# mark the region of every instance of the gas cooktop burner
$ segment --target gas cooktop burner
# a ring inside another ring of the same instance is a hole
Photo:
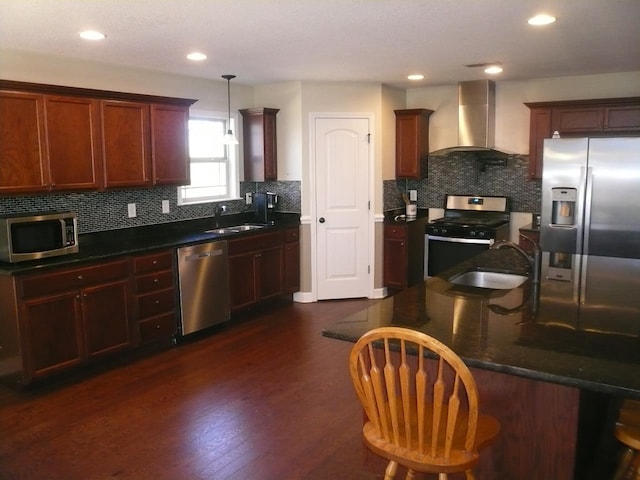
[[[492,218],[483,218],[461,217],[444,217],[439,219],[435,219],[432,223],[442,226],[474,227],[476,226],[489,227],[495,228],[508,222],[506,219]]]

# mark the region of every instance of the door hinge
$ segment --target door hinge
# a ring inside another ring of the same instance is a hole
[[[371,208],[371,203],[372,202],[368,201],[368,210],[372,209]]]
[[[370,265],[368,265],[368,274],[372,273],[371,272]]]
[[[370,144],[371,142],[371,135],[369,132],[367,135],[367,143]]]

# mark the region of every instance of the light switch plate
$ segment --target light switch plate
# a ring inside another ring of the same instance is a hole
[[[127,207],[128,207],[128,217],[131,218],[136,217],[136,204],[134,203],[129,203]]]
[[[165,214],[170,213],[170,209],[169,200],[162,200],[162,213]]]
[[[252,194],[251,192],[247,192],[245,195],[245,204],[247,205],[252,204]]]
[[[417,201],[417,190],[409,190],[409,195],[410,201]]]

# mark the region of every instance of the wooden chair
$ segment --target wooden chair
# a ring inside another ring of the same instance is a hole
[[[385,474],[385,480],[394,479],[399,464],[408,469],[406,480],[415,478],[415,472],[439,473],[439,480],[446,480],[448,473],[465,472],[467,480],[474,480],[472,469],[479,460],[478,449],[490,444],[497,436],[501,427],[494,417],[479,414],[478,392],[475,381],[469,369],[453,351],[437,340],[427,335],[410,329],[395,327],[382,327],[367,332],[357,341],[350,354],[350,374],[367,418],[363,430],[364,440],[369,449],[389,461]],[[436,360],[431,361],[424,356],[428,351]]]
[[[640,479],[640,401],[634,400],[625,400],[620,409],[614,432],[616,437],[626,448],[622,456],[614,476],[614,480],[636,480]]]

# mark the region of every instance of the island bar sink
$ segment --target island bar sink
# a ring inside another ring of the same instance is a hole
[[[448,281],[455,285],[476,287],[490,289],[511,289],[516,288],[523,284],[529,278],[526,276],[508,273],[485,271],[470,271],[452,276]]]
[[[240,225],[221,228],[206,230],[205,233],[222,234],[220,235],[227,234],[237,233],[244,232],[264,228],[264,225],[248,224],[243,224],[245,225]]]

